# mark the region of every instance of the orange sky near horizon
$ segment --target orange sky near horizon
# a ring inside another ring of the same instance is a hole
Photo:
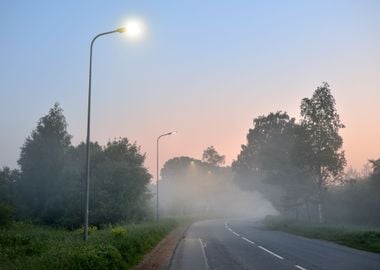
[[[314,90],[319,84],[310,85],[307,89],[301,85],[298,93],[288,97],[280,96],[275,100],[269,95],[265,95],[266,91],[259,95],[262,102],[255,101],[255,107],[250,105],[249,97],[239,96],[232,98],[219,96],[218,101],[211,105],[206,101],[198,101],[193,104],[196,110],[187,110],[191,104],[190,100],[178,105],[171,104],[174,111],[164,110],[157,116],[153,110],[138,119],[128,118],[129,123],[122,127],[116,123],[121,119],[106,120],[107,116],[103,119],[94,124],[94,137],[98,138],[101,143],[105,143],[113,132],[117,138],[121,134],[127,134],[130,139],[137,142],[143,152],[147,153],[146,163],[155,182],[156,176],[156,137],[160,134],[173,130],[179,131],[176,135],[166,137],[160,140],[160,169],[168,159],[179,156],[189,156],[201,160],[203,151],[212,144],[219,153],[226,155],[226,165],[230,165],[240,152],[241,144],[245,144],[248,131],[253,125],[253,118],[262,115],[279,110],[286,111],[293,117],[299,120],[299,105],[303,97],[311,97]],[[336,81],[329,84],[337,103],[337,108],[342,121],[346,127],[340,131],[344,141],[343,147],[347,161],[347,169],[351,167],[360,172],[369,159],[375,159],[380,158],[380,128],[374,120],[380,109],[375,105],[380,98],[380,94],[376,85],[366,85],[366,96],[356,96],[360,91],[361,87],[347,86]],[[157,122],[157,117],[162,120]]]

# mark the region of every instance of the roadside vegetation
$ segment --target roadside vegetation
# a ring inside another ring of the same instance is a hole
[[[159,222],[153,222],[122,226],[109,226],[99,230],[95,227],[90,227],[90,234],[88,242],[83,242],[83,229],[79,229],[72,231],[67,230],[21,223],[15,223],[10,228],[0,230],[0,269],[89,269],[93,270],[100,269],[129,269],[140,261],[147,252],[148,252],[172,230],[179,224],[173,220],[164,220]]]
[[[310,238],[320,239],[334,242],[354,248],[372,252],[380,253],[380,227],[375,227],[354,225],[320,224],[314,224],[297,221],[293,219],[286,219],[282,217],[268,216],[262,221],[263,227],[273,230],[277,230],[286,232]]]

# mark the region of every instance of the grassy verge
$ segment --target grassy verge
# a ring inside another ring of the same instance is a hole
[[[173,220],[167,220],[163,221],[135,225],[121,226],[99,230],[92,229],[87,244],[82,239],[82,230],[69,232],[62,229],[54,229],[50,228],[17,223],[10,228],[0,230],[0,269],[118,269],[129,269],[140,261],[143,257],[148,252],[173,229],[177,226],[177,222]]]
[[[274,230],[278,230],[311,238],[321,239],[330,241],[358,249],[380,253],[380,228],[375,228],[347,225],[315,225],[297,222],[279,217],[267,216],[263,221],[264,227]]]

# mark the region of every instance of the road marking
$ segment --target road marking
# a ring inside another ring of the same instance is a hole
[[[277,254],[261,246],[258,246],[259,248],[278,258],[282,260],[283,258],[284,260],[284,258]]]
[[[232,232],[232,233],[239,237],[241,236],[237,233],[233,231]]]
[[[252,241],[244,237],[242,237],[242,239],[254,245],[255,245],[255,242]]]
[[[211,269],[209,267],[207,258],[205,252],[205,246],[200,238],[197,240],[199,240],[201,247],[203,257],[205,265],[205,269],[207,270]]]
[[[298,265],[294,265],[295,267],[301,270],[307,270],[307,269],[302,267]]]

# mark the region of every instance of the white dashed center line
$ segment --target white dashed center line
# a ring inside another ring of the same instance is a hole
[[[298,265],[295,265],[295,267],[301,270],[307,270],[307,269],[302,267]]]
[[[258,246],[259,248],[276,257],[279,259],[283,260],[284,258],[277,254],[261,246]]]
[[[256,245],[256,243],[242,236],[231,229],[228,225],[227,220],[224,224],[225,228],[229,230],[230,232],[239,237],[245,241],[251,244],[256,246],[266,252],[279,259],[283,260],[284,258],[281,256],[267,249],[262,246],[258,245]],[[307,270],[307,269],[303,267],[298,265],[294,265],[294,267],[300,270]],[[207,259],[205,259],[207,270],[208,268]],[[199,239],[201,242],[202,243],[201,239]],[[205,254],[204,253],[204,258],[205,258]],[[205,251],[203,250],[202,250],[203,252]],[[202,247],[203,249],[203,244]]]
[[[255,245],[255,242],[252,241],[244,237],[242,237],[242,239],[249,243],[250,243],[254,245]]]

